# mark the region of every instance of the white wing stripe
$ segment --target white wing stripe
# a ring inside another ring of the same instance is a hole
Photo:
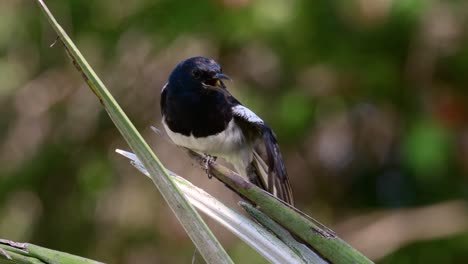
[[[236,115],[244,118],[248,121],[254,123],[262,124],[265,122],[253,112],[249,109],[242,105],[238,105],[232,108],[234,115]]]
[[[168,84],[167,82],[163,87],[161,91],[161,93],[165,90]]]

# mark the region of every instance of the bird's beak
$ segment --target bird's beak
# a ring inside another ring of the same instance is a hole
[[[214,77],[214,78],[219,80],[224,79],[232,81],[230,80],[232,80],[228,75],[221,73],[216,73]]]
[[[216,73],[211,80],[210,83],[206,83],[209,85],[205,85],[205,88],[213,90],[215,90],[218,88],[224,89],[226,88],[224,84],[221,80],[223,79],[228,80],[232,80],[228,75],[221,73]]]

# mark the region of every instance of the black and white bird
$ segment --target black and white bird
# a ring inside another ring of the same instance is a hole
[[[236,171],[242,176],[247,178],[253,183],[293,206],[293,197],[287,173],[275,135],[263,120],[233,97],[227,90],[223,80],[230,79],[227,75],[223,74],[220,65],[212,59],[201,57],[193,57],[179,63],[172,72],[167,83],[162,90],[160,105],[163,117],[162,122],[169,137],[175,144],[203,154],[222,158],[233,165]]]

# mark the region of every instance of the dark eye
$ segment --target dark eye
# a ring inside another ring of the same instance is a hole
[[[195,79],[199,79],[201,76],[201,71],[199,70],[193,70],[192,73],[192,75]]]

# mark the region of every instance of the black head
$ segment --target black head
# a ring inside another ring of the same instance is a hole
[[[221,79],[230,79],[227,75],[223,74],[221,67],[216,61],[203,57],[193,57],[179,63],[169,77],[169,83],[171,87],[182,89],[203,89],[214,90],[225,89],[225,86]]]

